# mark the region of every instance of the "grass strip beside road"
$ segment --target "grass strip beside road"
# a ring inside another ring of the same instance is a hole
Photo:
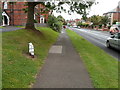
[[[14,26],[20,28],[25,28],[25,26]]]
[[[68,35],[70,38],[72,42],[72,43],[76,50],[79,54],[83,61],[88,71],[94,87],[97,88],[118,88],[118,61],[116,59],[109,55],[101,49],[98,47],[89,42],[82,37],[77,34],[74,32],[70,30],[67,30]]]
[[[5,28],[2,26],[0,26],[0,28]]]
[[[7,32],[3,32],[2,35],[2,55],[2,61],[3,59],[2,66],[2,80],[3,88],[27,88],[31,87],[31,84],[35,82],[35,77],[38,72],[42,66],[46,57],[48,53],[48,51],[52,44],[57,40],[58,34],[58,33],[49,28],[41,27],[37,28],[42,32],[43,36],[42,36],[31,31],[25,30],[23,29],[15,31]],[[28,43],[31,42],[32,42],[34,46],[35,50],[35,57],[34,59],[30,58],[31,57],[27,54],[28,52]]]
[[[0,90],[2,90],[2,33],[0,33]]]

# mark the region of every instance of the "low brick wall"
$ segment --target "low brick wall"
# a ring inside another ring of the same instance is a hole
[[[108,28],[104,28],[104,29],[101,30],[103,31],[109,31],[109,29]]]

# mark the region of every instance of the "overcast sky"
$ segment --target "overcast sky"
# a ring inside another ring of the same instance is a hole
[[[88,16],[97,15],[103,15],[103,13],[105,13],[114,9],[117,7],[118,3],[120,0],[96,0],[96,2],[100,2],[96,5],[93,5],[90,10],[90,12]],[[61,15],[67,20],[79,18],[78,19],[82,18],[81,17],[81,16],[77,14],[68,15],[67,13],[60,13],[62,14],[54,12],[55,17],[56,16]],[[68,7],[66,6],[65,6],[66,8]]]

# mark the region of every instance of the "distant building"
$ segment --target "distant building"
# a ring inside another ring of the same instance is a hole
[[[110,20],[110,24],[112,25],[113,21],[116,20],[119,22],[120,22],[120,0],[118,3],[118,6],[114,9],[113,10],[103,14],[103,15],[108,16]]]
[[[7,2],[0,2],[0,6],[2,7],[2,21],[1,25],[25,25],[27,20],[27,13],[26,13],[22,10],[28,7],[26,5],[25,7],[25,2],[17,2],[13,3]],[[41,13],[41,10],[45,8],[46,7],[40,4],[39,4],[35,6],[35,10],[34,17],[35,21],[39,23],[46,23],[48,19],[49,12],[45,13],[46,14]]]
[[[67,21],[68,25],[75,26],[77,26],[78,22],[82,21],[80,19],[76,19],[74,20],[69,20]]]

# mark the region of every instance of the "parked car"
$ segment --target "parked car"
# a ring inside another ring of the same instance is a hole
[[[63,28],[65,29],[66,27],[64,24]]]
[[[111,26],[110,31],[111,36],[112,35],[116,33],[120,32],[120,26],[116,25],[112,25],[114,26]]]
[[[78,27],[74,25],[73,27],[76,28]]]
[[[107,39],[106,44],[107,47],[110,48],[112,47],[118,50],[120,50],[120,33],[117,33],[113,35]]]
[[[82,27],[78,26],[77,28],[80,29]]]

